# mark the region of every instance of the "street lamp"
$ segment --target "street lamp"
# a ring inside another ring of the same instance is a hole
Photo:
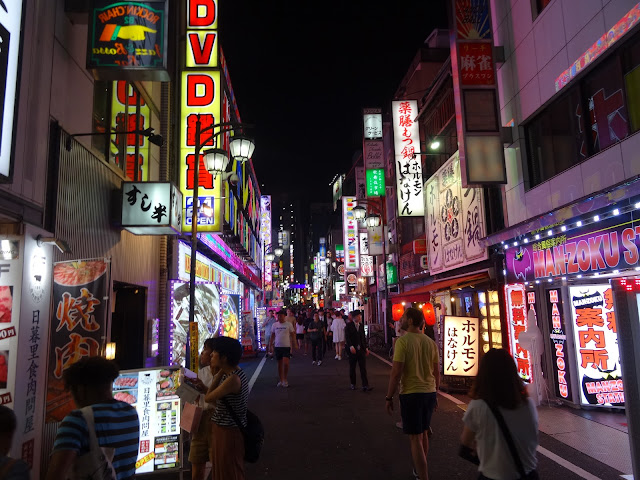
[[[275,255],[273,253],[269,252],[270,253],[265,254],[265,260],[268,262],[273,262],[275,258]]]
[[[282,256],[284,252],[283,248],[279,247],[277,247],[274,251],[274,252],[277,257],[281,257]]]
[[[225,150],[214,148],[216,149],[208,149],[203,152],[204,156],[204,162],[205,166],[208,171],[215,179],[219,173],[221,174],[225,172],[227,167],[229,163],[229,159]]]
[[[366,208],[360,205],[358,205],[352,209],[352,213],[354,214],[355,219],[359,221],[363,220],[366,216],[367,212]]]
[[[372,214],[364,218],[365,222],[365,223],[368,228],[374,228],[380,226],[381,222],[381,216],[377,214]]]

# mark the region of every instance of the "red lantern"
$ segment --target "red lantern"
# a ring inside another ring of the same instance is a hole
[[[430,303],[425,303],[422,308],[422,311],[425,318],[425,321],[428,326],[432,326],[435,325],[436,321],[436,317],[434,308],[432,304]]]
[[[405,307],[401,304],[394,304],[392,307],[392,317],[394,321],[399,321],[402,317],[404,313]]]

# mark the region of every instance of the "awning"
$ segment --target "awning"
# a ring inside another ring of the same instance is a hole
[[[428,301],[432,292],[443,290],[449,288],[462,288],[489,279],[489,272],[482,272],[454,278],[445,279],[395,295],[390,296],[392,303],[398,303],[403,301],[408,302],[415,302]]]

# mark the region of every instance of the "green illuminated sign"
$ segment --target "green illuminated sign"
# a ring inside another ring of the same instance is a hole
[[[366,172],[366,181],[367,197],[379,197],[385,195],[385,184],[384,169],[367,169]]]
[[[387,285],[391,285],[396,284],[398,283],[397,268],[394,264],[390,263],[387,263],[386,265],[387,281]]]

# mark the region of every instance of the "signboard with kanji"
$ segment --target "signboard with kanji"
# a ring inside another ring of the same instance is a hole
[[[382,110],[379,108],[368,108],[363,110],[364,136],[365,139],[378,139],[382,138],[383,123],[382,118]]]
[[[182,219],[182,194],[171,182],[124,182],[122,186],[122,226],[133,234],[142,235],[163,235],[180,234]]]
[[[384,171],[381,167],[380,169],[366,170],[366,187],[367,197],[379,197],[385,195],[385,178]]]
[[[531,357],[529,351],[523,348],[519,340],[520,334],[528,330],[527,293],[524,284],[505,285],[505,298],[507,307],[508,329],[511,354],[514,358],[517,367],[518,373],[524,382],[531,383],[533,380],[533,371]]]
[[[460,45],[460,58],[461,80],[462,85],[495,85],[495,80],[492,49],[491,43],[485,43],[473,42],[471,43],[464,43]]]
[[[444,375],[461,376],[476,376],[478,371],[479,351],[479,322],[478,318],[466,317],[444,316]]]

